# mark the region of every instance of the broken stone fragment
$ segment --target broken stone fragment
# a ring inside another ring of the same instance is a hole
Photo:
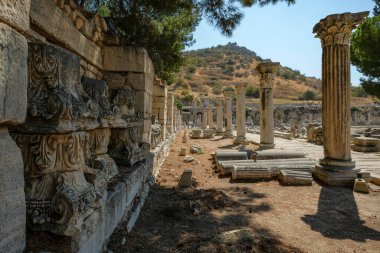
[[[356,180],[355,178],[354,191],[360,193],[364,193],[368,194],[369,193],[369,189],[367,184],[365,180],[361,178],[357,178]]]
[[[190,169],[185,169],[183,172],[183,173],[178,184],[178,186],[183,187],[191,187],[192,185],[192,179],[191,181],[192,175],[192,170]]]

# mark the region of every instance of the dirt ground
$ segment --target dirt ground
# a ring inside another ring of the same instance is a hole
[[[146,253],[167,252],[316,252],[380,252],[380,192],[372,191],[369,195],[353,193],[350,188],[328,187],[314,181],[313,186],[303,187],[281,186],[277,181],[242,183],[230,183],[230,178],[221,178],[214,170],[215,165],[209,153],[222,148],[237,148],[232,143],[232,139],[195,140],[190,138],[186,143],[182,143],[182,139],[179,135],[171,148],[171,153],[163,165],[156,184],[152,189],[134,229],[127,236],[125,223],[121,223],[112,236],[107,248],[115,253],[122,252],[142,252]],[[194,161],[186,164],[178,153],[181,147],[189,148],[195,144],[202,146],[202,154],[188,154],[194,157]],[[193,169],[193,188],[183,189],[176,186],[184,169]],[[240,233],[236,238],[226,238],[221,235],[229,231],[242,229],[247,232],[243,237]]]

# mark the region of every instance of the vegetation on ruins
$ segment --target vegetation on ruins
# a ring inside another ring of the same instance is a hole
[[[182,67],[179,76],[177,84],[172,88],[180,99],[186,103],[182,94],[185,89],[187,95],[192,94],[196,97],[199,94],[208,93],[210,98],[222,95],[224,89],[233,89],[234,86],[240,84],[248,84],[246,94],[248,99],[255,99],[259,97],[259,76],[255,69],[258,63],[272,60],[264,59],[252,51],[235,43],[229,43],[225,45],[220,45],[213,47],[185,52],[186,62],[186,66]],[[313,77],[307,77],[298,70],[294,70],[288,67],[281,66],[276,73],[274,94],[275,98],[279,98],[297,100],[308,90],[312,91],[320,98],[320,94],[321,80]]]
[[[128,45],[144,47],[148,50],[150,57],[154,64],[156,74],[161,78],[166,80],[169,84],[177,80],[175,73],[179,71],[180,66],[184,64],[184,58],[182,53],[184,49],[194,43],[193,32],[201,19],[205,19],[209,21],[211,25],[217,27],[225,36],[231,36],[233,31],[238,25],[243,17],[242,8],[257,5],[263,6],[280,2],[285,2],[289,4],[294,4],[296,0],[221,0],[217,1],[211,0],[147,0],[143,1],[135,0],[77,0],[78,4],[90,11],[97,12],[111,18],[113,22],[112,29],[120,35],[124,37],[124,43]],[[231,66],[225,70],[230,74],[234,71]]]
[[[359,26],[352,36],[351,51],[351,58],[352,64],[356,66],[357,68],[365,77],[360,79],[362,86],[367,93],[380,98],[380,28],[380,0],[374,0],[376,5],[373,11],[374,17],[367,18],[363,24]]]

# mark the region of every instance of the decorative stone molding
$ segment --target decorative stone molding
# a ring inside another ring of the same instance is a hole
[[[351,13],[335,14],[327,16],[325,19],[321,19],[319,23],[314,26],[313,31],[316,35],[316,37],[321,39],[322,46],[324,47],[334,45],[349,45],[352,31],[360,24],[364,22],[365,19],[369,14],[368,10],[367,12]]]
[[[96,171],[88,167],[85,162],[89,155],[88,134],[84,132],[77,132],[68,134],[32,134],[12,133],[12,136],[20,148],[22,152],[24,163],[25,188],[27,211],[27,224],[33,230],[46,230],[54,233],[71,236],[78,234],[84,219],[96,208],[101,204],[101,200],[105,198],[107,193],[106,188],[107,182],[103,174]],[[89,176],[89,180],[84,176]]]

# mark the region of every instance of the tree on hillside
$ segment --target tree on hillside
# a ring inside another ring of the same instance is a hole
[[[304,100],[315,100],[316,96],[315,92],[314,92],[310,90],[309,90],[305,92],[304,92],[301,98],[299,99]]]
[[[139,46],[146,48],[153,62],[155,69],[157,75],[171,83],[175,81],[173,74],[177,72],[179,68],[184,62],[182,51],[188,46],[194,43],[193,32],[201,19],[205,19],[220,30],[223,35],[230,36],[243,17],[242,8],[257,5],[263,6],[280,2],[285,2],[289,4],[294,4],[296,0],[186,0],[87,0],[77,0],[78,4],[88,10],[104,14],[105,12],[113,21],[113,30],[123,37],[123,41],[125,45]]]
[[[380,98],[380,28],[380,0],[374,0],[376,5],[373,12],[375,16],[366,19],[364,23],[359,26],[352,36],[351,51],[351,61],[365,77],[360,79],[362,86],[367,93]]]

